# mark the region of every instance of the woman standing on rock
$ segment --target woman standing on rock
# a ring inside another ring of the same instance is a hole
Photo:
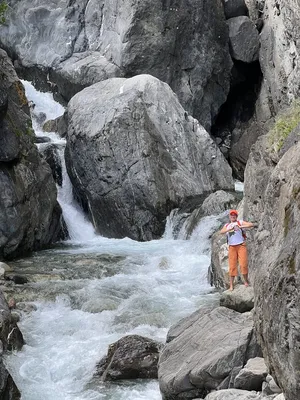
[[[228,256],[229,260],[229,266],[230,286],[229,290],[233,291],[233,286],[235,277],[238,276],[238,263],[239,263],[245,286],[249,286],[248,275],[248,264],[247,249],[245,241],[246,237],[245,233],[242,228],[250,228],[255,227],[253,223],[244,221],[242,220],[238,220],[238,214],[237,210],[230,210],[229,215],[230,223],[225,224],[225,226],[221,229],[220,234],[227,234],[227,240],[229,247],[229,252]]]

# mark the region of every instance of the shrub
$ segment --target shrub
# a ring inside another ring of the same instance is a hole
[[[4,1],[0,1],[0,24],[6,23],[5,22],[5,16],[8,6],[6,2]]]
[[[286,139],[293,130],[299,125],[300,121],[300,101],[298,100],[292,104],[292,106],[279,115],[277,117],[273,128],[269,133],[270,144],[274,152],[278,152],[282,147]]]

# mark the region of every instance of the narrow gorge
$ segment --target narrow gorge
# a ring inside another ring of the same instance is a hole
[[[300,90],[299,68],[300,4],[298,0],[83,0],[0,0],[0,191],[1,371],[0,400],[298,400],[300,396],[300,341],[298,225],[300,182],[299,174]],[[218,230],[227,222],[229,208],[238,209],[240,217],[257,225],[247,235],[251,287],[238,284],[232,292],[228,291],[228,246]]]

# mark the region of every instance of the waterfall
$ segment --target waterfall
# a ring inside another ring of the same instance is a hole
[[[63,216],[66,224],[71,241],[77,243],[85,242],[97,238],[92,223],[86,217],[83,211],[79,206],[74,199],[72,185],[67,173],[64,155],[66,140],[62,138],[54,132],[44,132],[42,127],[44,122],[48,120],[55,119],[63,114],[65,110],[61,105],[54,100],[52,93],[44,93],[37,91],[31,83],[27,81],[22,81],[25,88],[26,95],[31,105],[31,111],[34,131],[37,137],[48,137],[52,144],[59,146],[58,154],[60,156],[62,172],[62,186],[57,185],[58,193],[58,201],[62,209]],[[42,148],[42,145],[37,146]]]

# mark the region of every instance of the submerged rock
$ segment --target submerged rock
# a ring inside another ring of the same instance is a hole
[[[169,87],[157,79],[148,75],[141,75],[130,79],[117,78],[96,84],[84,90],[71,99],[68,109],[69,126],[67,139],[66,158],[67,168],[77,195],[88,210],[97,229],[101,234],[111,237],[128,237],[138,240],[148,240],[160,237],[164,231],[165,219],[175,207],[184,202],[186,198],[196,195],[203,198],[209,193],[218,189],[233,190],[233,182],[230,168],[216,145],[201,125],[186,113]]]
[[[107,356],[103,358],[97,366],[97,370],[96,374],[103,381],[130,379],[157,379],[157,367],[160,350],[162,346],[161,344],[150,339],[136,335],[129,335],[110,345],[109,347]]]
[[[190,322],[186,317],[183,326],[176,327],[177,333],[173,327],[172,341],[165,346],[159,361],[159,384],[164,400],[189,399],[204,396],[212,390],[228,388],[249,358],[255,357],[260,352],[253,334],[253,322],[250,314],[241,314],[223,307],[219,307],[213,310],[200,309],[198,313],[192,314]]]

